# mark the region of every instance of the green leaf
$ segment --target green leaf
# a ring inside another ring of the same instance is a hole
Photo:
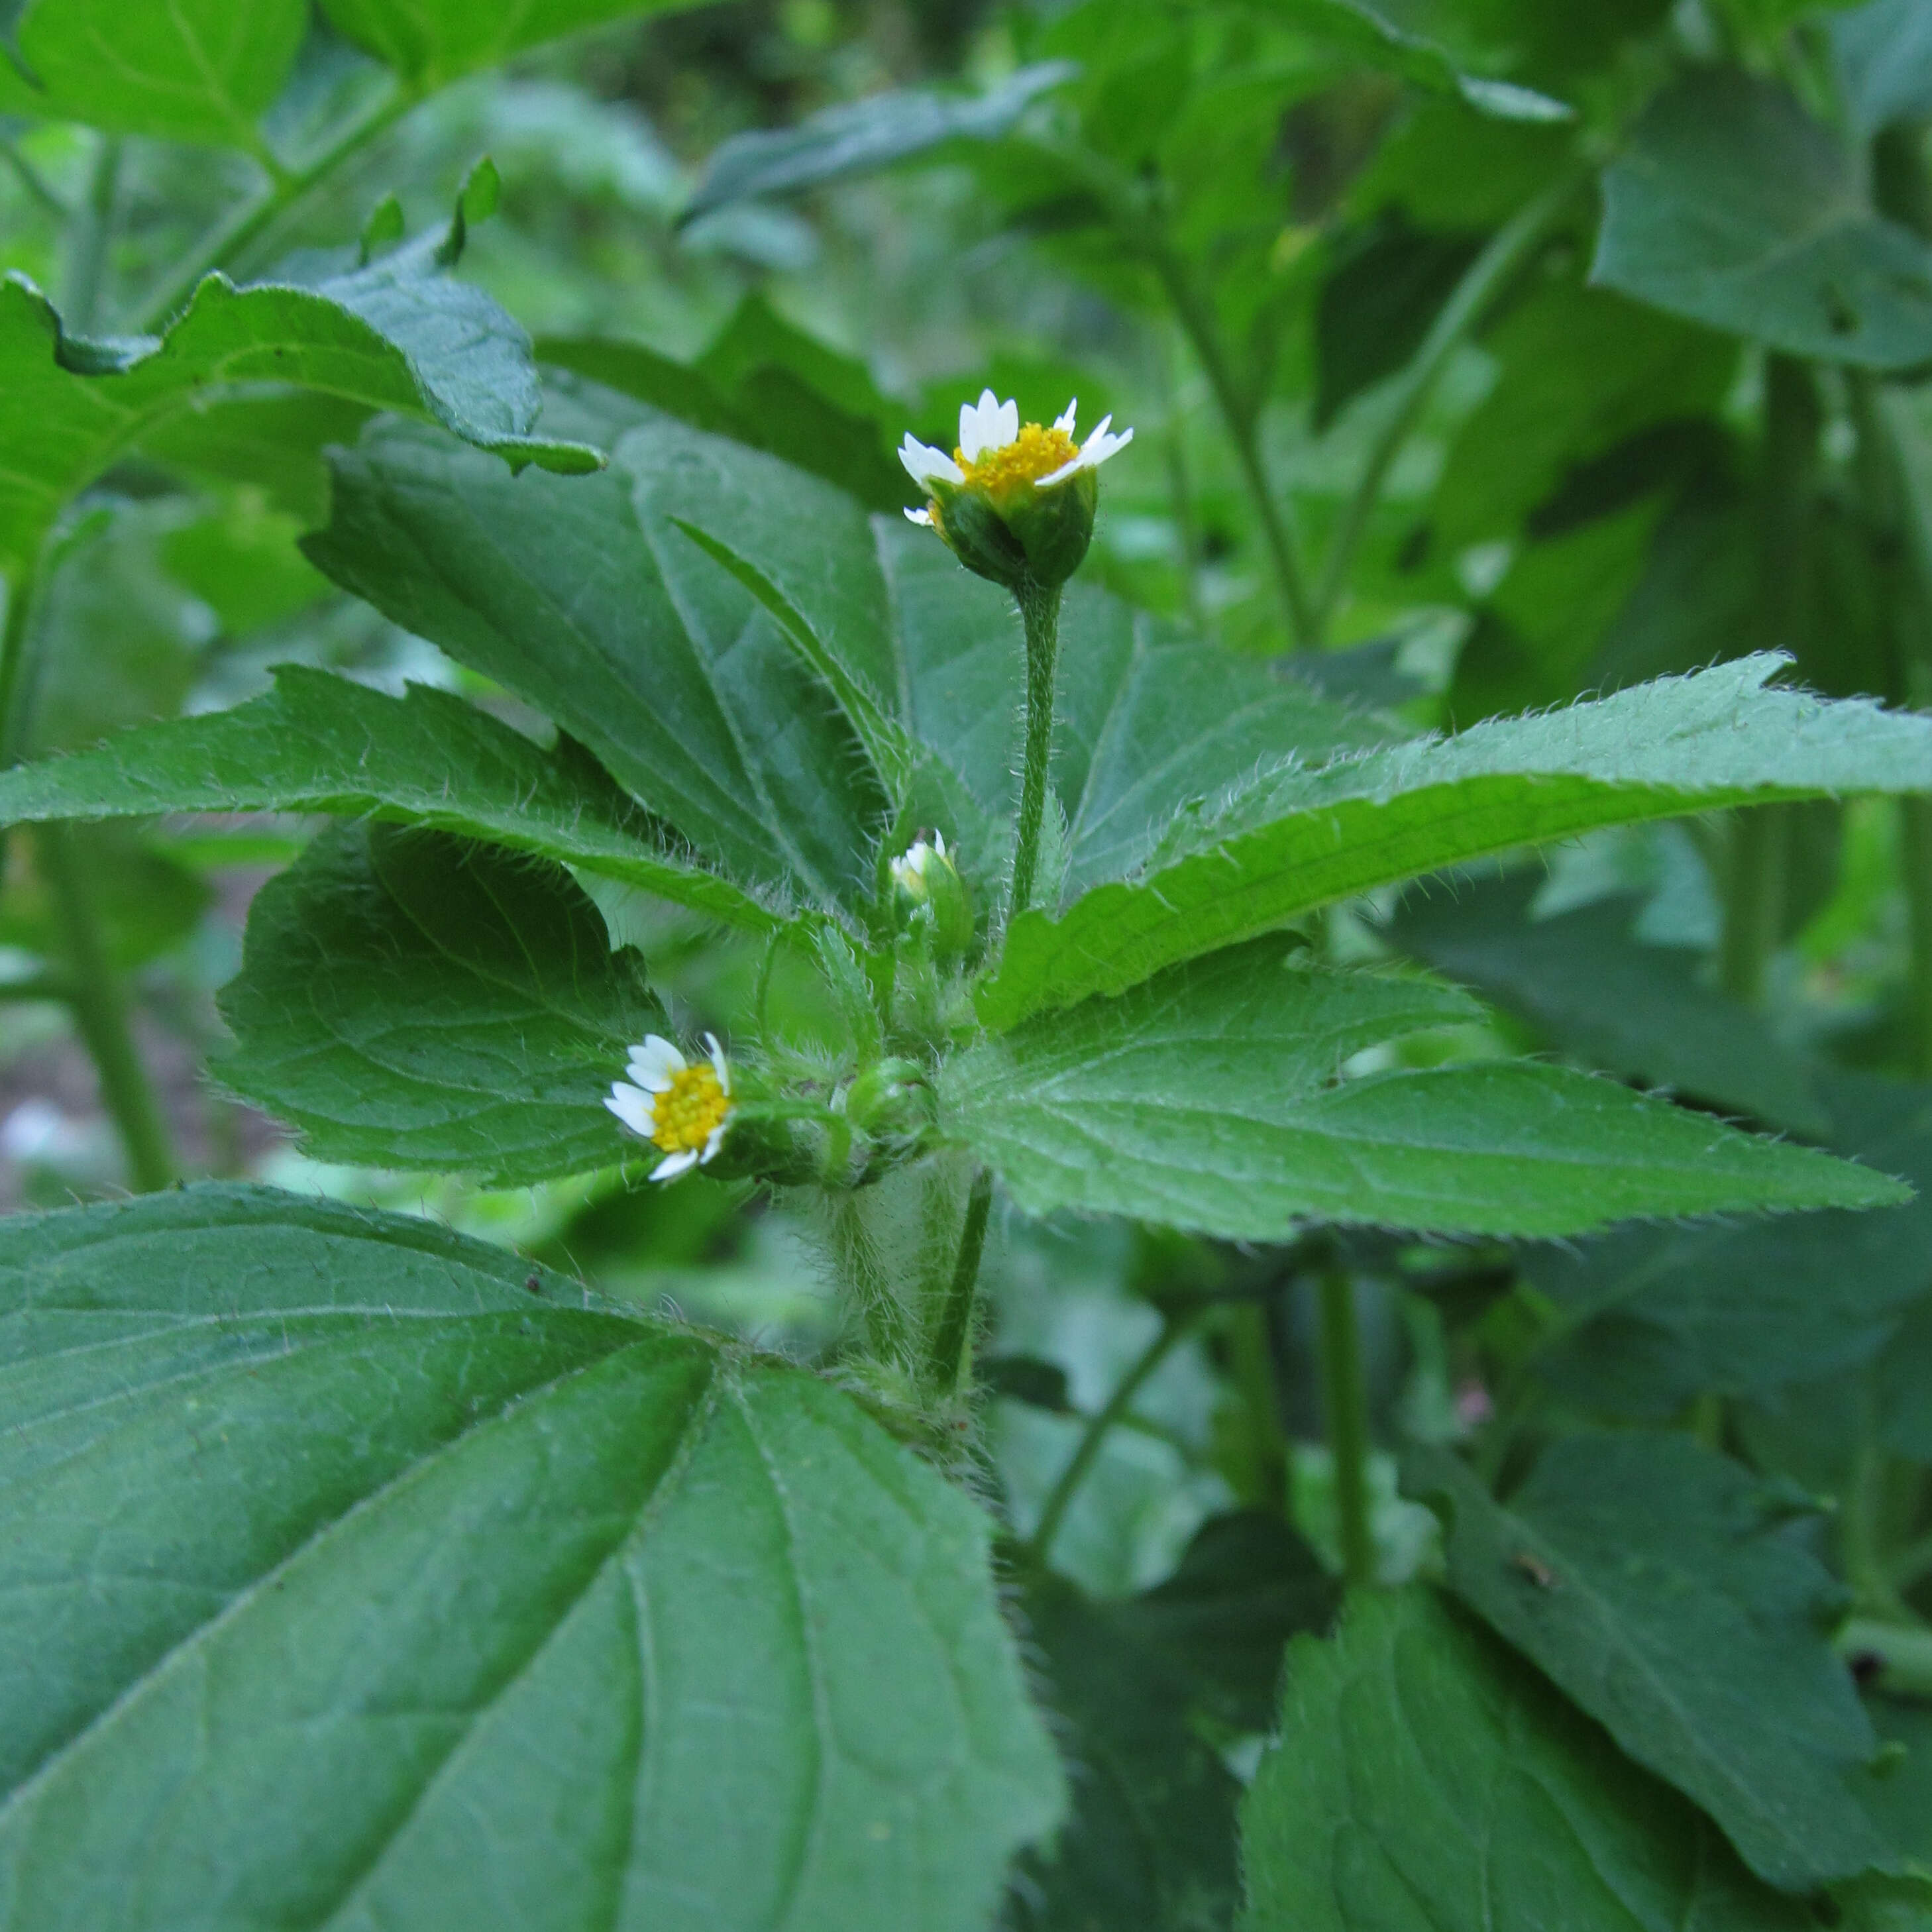
[[[1825,25],[1844,103],[1852,128],[1867,138],[1890,124],[1922,118],[1932,108],[1932,17],[1919,0],[1870,0],[1870,4],[1834,13]]]
[[[1541,920],[1526,916],[1543,875],[1527,872],[1488,880],[1454,880],[1433,890],[1412,890],[1382,929],[1402,951],[1522,1016],[1558,1046],[1605,1071],[1666,1088],[1817,1138],[1829,1136],[1830,1117],[1816,1093],[1811,1064],[1780,1042],[1760,1018],[1701,983],[1699,954],[1640,944],[1630,935],[1638,906],[1630,897],[1618,896]]]
[[[1317,905],[1460,861],[1589,829],[1732,803],[1840,792],[1904,790],[1932,788],[1932,722],[1861,702],[1826,703],[1798,691],[1762,688],[1783,661],[1763,654],[1546,715],[1487,722],[1450,739],[1414,740],[1310,767],[1291,758],[1218,794],[1202,794],[1164,827],[1133,878],[1090,891],[1060,916],[1036,909],[1013,921],[998,972],[976,994],[981,1017],[998,1028],[1096,992],[1119,992],[1166,964],[1269,929]]]
[[[1760,1396],[1868,1360],[1891,1338],[1904,1310],[1925,1292],[1928,1246],[1932,1246],[1932,1090],[1839,1071],[1821,1075],[1819,1090],[1832,1116],[1832,1145],[1881,1171],[1904,1175],[1919,1191],[1910,1203],[1868,1214],[1822,1214],[1756,1226],[1626,1230],[1585,1247],[1532,1250],[1523,1262],[1532,1283],[1558,1305],[1564,1320],[1535,1364],[1544,1380],[1600,1413],[1664,1418],[1702,1393]]]
[[[206,881],[170,854],[124,826],[89,827],[73,835],[73,849],[100,914],[110,963],[124,970],[142,965],[179,946],[194,933],[213,896]],[[66,928],[36,864],[39,848],[34,847],[26,866],[14,857],[0,904],[0,946],[20,948],[58,964],[67,952]]]
[[[852,732],[781,630],[747,590],[665,515],[662,490],[688,478],[700,484],[716,452],[771,466],[785,489],[826,487],[692,431],[612,394],[579,386],[573,407],[624,452],[604,475],[568,481],[530,472],[513,478],[499,466],[405,424],[374,424],[354,450],[335,452],[332,521],[304,548],[323,572],[392,618],[521,696],[588,746],[614,778],[720,868],[751,884],[834,908],[862,904],[873,887],[871,853],[887,802]],[[826,494],[836,512],[859,520],[856,506]]]
[[[1478,1010],[1450,988],[1364,974],[1270,967],[1278,947],[1264,940],[1168,972],[1118,999],[1100,998],[970,1049],[944,1069],[939,1081],[941,1129],[998,1168],[1021,1204],[1036,1214],[1063,1208],[1130,1215],[1235,1239],[1285,1240],[1304,1217],[1448,1232],[1578,1232],[1624,1217],[1712,1213],[1748,1208],[1890,1202],[1904,1197],[1897,1184],[1808,1150],[1757,1140],[1606,1082],[1540,1065],[1493,1061],[1332,1082],[1348,1056],[1396,1035],[1472,1018]]]
[[[0,1922],[40,1932],[244,1932],[266,1923],[484,1932],[751,1932],[778,1924],[820,1932],[878,1922],[980,1932],[1008,1856],[1054,1822],[1060,1778],[995,1606],[982,1514],[836,1390],[797,1367],[590,1303],[578,1284],[434,1226],[255,1189],[207,1186],[0,1226],[0,1373],[9,1424],[1,1450]]]
[[[77,122],[116,132],[261,151],[258,123],[288,76],[309,23],[304,0],[28,0],[20,8],[11,40],[21,67],[0,60],[0,112]]]
[[[13,574],[30,562],[62,506],[128,448],[177,415],[232,385],[294,383],[369,406],[425,418],[512,460],[582,471],[600,460],[588,447],[531,436],[539,397],[527,336],[481,290],[428,272],[420,244],[358,272],[305,287],[265,284],[238,289],[224,275],[208,276],[164,338],[95,342],[65,336],[52,305],[19,274],[0,279],[0,570]]]
[[[856,174],[874,172],[961,141],[991,141],[1006,133],[1034,99],[1069,79],[1075,70],[1066,62],[1048,62],[1022,68],[980,96],[952,97],[919,89],[890,92],[822,110],[790,128],[733,136],[715,149],[694,188],[682,219],[687,223],[731,202],[795,192]]]
[[[1328,1644],[1300,1638],[1291,1646],[1280,1743],[1265,1756],[1243,1808],[1244,1862],[1250,1892],[1242,1932],[1491,1932],[1491,1928],[1562,1928],[1568,1932],[1804,1932],[1816,1923],[1807,1907],[1756,1885],[1700,1814],[1621,1756],[1603,1733],[1486,1633],[1463,1622],[1426,1589],[1364,1594],[1352,1601],[1340,1636]]]
[[[392,67],[415,92],[432,92],[467,74],[501,64],[524,50],[613,21],[673,10],[692,0],[322,0],[322,10],[341,34]]]
[[[694,864],[660,838],[630,801],[587,758],[548,751],[454,695],[412,686],[399,700],[314,669],[287,665],[277,670],[274,689],[230,711],[160,723],[112,739],[99,748],[0,772],[0,824],[197,812],[297,811],[374,814],[482,838],[624,882],[752,929],[770,929],[778,916],[753,894]]]
[[[1903,1869],[1853,1789],[1879,1745],[1846,1668],[1824,1634],[1844,1599],[1829,1574],[1794,1538],[1757,1478],[1677,1434],[1630,1432],[1569,1436],[1551,1445],[1507,1504],[1494,1501],[1464,1463],[1438,1450],[1416,1458],[1405,1486],[1436,1505],[1446,1520],[1448,1581],[1458,1594],[1608,1730],[1629,1755],[1702,1805],[1755,1872],[1783,1890],[1806,1891],[1873,1869]]]
[[[472,1174],[491,1185],[510,1185],[614,1164],[632,1148],[602,1103],[632,1046],[668,1024],[633,951],[613,952],[598,909],[562,870],[430,830],[370,824],[332,829],[257,895],[250,909],[242,972],[223,989],[218,1004],[238,1046],[215,1064],[224,1083],[298,1126],[315,1157],[353,1165]]]
[[[1879,369],[1910,368],[1932,358],[1932,246],[1901,226],[1874,214],[1867,199],[1862,162],[1780,87],[1726,69],[1706,69],[1689,74],[1651,104],[1603,180],[1604,213],[1592,279],[1672,312],[1802,356]]]

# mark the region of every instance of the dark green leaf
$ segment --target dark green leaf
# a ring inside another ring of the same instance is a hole
[[[1606,1071],[1664,1087],[1816,1137],[1828,1136],[1831,1120],[1814,1088],[1813,1068],[1804,1057],[1782,1046],[1760,1018],[1703,986],[1696,976],[1700,956],[1640,944],[1630,934],[1638,906],[1619,896],[1533,922],[1526,916],[1542,875],[1521,872],[1489,880],[1455,880],[1408,893],[1384,930],[1402,951],[1525,1017],[1559,1047]]]
[[[332,522],[307,548],[323,571],[401,624],[524,698],[590,747],[614,778],[717,865],[741,880],[832,906],[860,903],[872,890],[871,848],[886,802],[850,730],[779,628],[739,583],[662,513],[657,488],[667,475],[701,474],[711,455],[771,468],[780,512],[790,488],[825,489],[753,452],[732,449],[604,392],[586,392],[580,413],[627,444],[625,458],[602,476],[565,481],[529,471],[520,476],[410,428],[380,424],[336,460]],[[829,496],[840,515],[863,523],[850,500]]]
[[[1486,722],[1449,740],[1422,740],[1335,760],[1316,770],[1291,758],[1219,793],[1203,787],[1152,842],[1132,879],[1092,890],[1060,916],[1033,910],[1012,922],[999,972],[976,995],[982,1018],[998,1027],[1099,991],[1120,991],[1165,964],[1266,930],[1324,902],[1466,859],[1580,831],[1727,803],[1843,791],[1913,790],[1932,785],[1932,722],[1860,703],[1826,704],[1800,692],[1763,688],[1780,660],[1762,655],[1543,716]]]
[[[10,36],[26,74],[0,59],[0,112],[80,122],[123,133],[260,151],[259,122],[290,70],[308,23],[304,0],[25,0]]]
[[[1728,70],[1706,69],[1680,80],[1646,110],[1622,155],[1604,176],[1604,215],[1592,279],[1668,310],[1802,356],[1875,368],[1906,368],[1932,359],[1932,247],[1905,228],[1874,214],[1865,196],[1862,165],[1834,133],[1810,118],[1781,87]]]
[[[1445,1515],[1449,1581],[1457,1594],[1611,1733],[1626,1752],[1702,1806],[1754,1871],[1782,1889],[1800,1892],[1900,1863],[1860,1803],[1853,1786],[1879,1744],[1845,1668],[1824,1634],[1844,1599],[1832,1578],[1796,1540],[1756,1478],[1678,1435],[1634,1433],[1570,1436],[1552,1445],[1507,1505],[1493,1500],[1464,1463],[1442,1451],[1417,1457],[1406,1483]]]
[[[1760,1395],[1866,1360],[1892,1336],[1904,1309],[1924,1293],[1932,1275],[1932,1090],[1838,1072],[1822,1077],[1820,1090],[1833,1118],[1832,1145],[1881,1171],[1904,1175],[1920,1191],[1910,1204],[1868,1214],[1821,1214],[1754,1226],[1626,1230],[1580,1249],[1534,1250],[1525,1259],[1530,1279],[1562,1308],[1565,1320],[1552,1345],[1538,1358],[1538,1372],[1559,1389],[1600,1412],[1664,1418],[1702,1392]]]
[[[416,91],[430,92],[470,72],[500,64],[523,50],[619,19],[671,10],[690,0],[322,0],[322,10],[340,32],[393,68]]]
[[[123,970],[142,965],[179,946],[194,932],[212,897],[206,881],[166,852],[124,826],[79,829],[71,835],[76,862],[86,879],[103,927],[108,957]],[[36,863],[38,847],[10,841],[5,856],[9,868],[5,892],[0,896],[0,946],[19,947],[58,964],[65,946],[63,923]]]
[[[1023,68],[980,96],[949,97],[917,89],[889,92],[820,111],[790,128],[740,134],[715,150],[694,189],[683,218],[687,222],[728,203],[751,197],[788,194],[858,173],[876,171],[958,141],[989,141],[1006,134],[1034,98],[1066,80],[1073,70],[1066,63],[1053,62]]]
[[[562,869],[432,831],[372,824],[332,830],[257,895],[250,910],[242,970],[221,992],[220,1010],[238,1044],[217,1064],[224,1083],[298,1126],[316,1158],[386,1168],[459,1170],[504,1186],[614,1164],[632,1147],[602,1103],[632,1045],[668,1025],[632,951],[612,952],[601,915]]]
[[[1456,994],[1425,983],[1268,965],[1279,954],[1264,940],[1168,972],[1118,999],[1099,998],[969,1050],[943,1070],[940,1082],[941,1128],[999,1168],[1020,1203],[1036,1214],[1065,1208],[1127,1214],[1238,1239],[1284,1240],[1304,1217],[1444,1232],[1572,1233],[1629,1216],[1690,1214],[1748,1208],[1882,1202],[1903,1198],[1896,1183],[1804,1149],[1754,1139],[1609,1082],[1550,1067],[1496,1061],[1330,1082],[1348,1055],[1397,1035],[1470,1018],[1476,1010]]]
[[[982,1514],[831,1388],[793,1366],[596,1306],[574,1282],[434,1226],[256,1190],[202,1187],[122,1206],[9,1220],[0,1230],[0,1370],[9,1424],[1,1450],[0,1922],[38,1932],[249,1932],[266,1924],[470,1932],[838,1932],[873,1922],[980,1932],[1007,1856],[1054,1824],[1060,1778],[994,1605]]]
[[[411,248],[368,268],[307,288],[265,284],[239,289],[220,274],[206,278],[164,338],[95,343],[65,336],[52,305],[21,276],[0,279],[0,568],[13,572],[31,560],[61,506],[124,450],[193,404],[232,384],[294,383],[369,406],[422,416],[512,460],[581,471],[598,460],[589,448],[530,436],[539,398],[527,336],[481,290],[424,272],[419,249]]]
[[[752,893],[694,865],[656,836],[632,803],[586,760],[546,752],[512,728],[452,694],[412,686],[398,700],[325,673],[290,665],[278,671],[275,689],[231,711],[160,724],[111,740],[98,750],[0,772],[0,824],[63,818],[97,818],[183,812],[313,811],[376,814],[484,838],[625,882],[740,926],[768,928],[777,916]]]
[[[1854,129],[1866,136],[1895,122],[1920,119],[1932,108],[1932,12],[1919,0],[1869,0],[1869,4],[1834,13],[1826,26],[1844,105]]]
[[[1266,1756],[1242,1809],[1244,1861],[1249,1892],[1243,1932],[1807,1932],[1816,1922],[1806,1907],[1757,1885],[1701,1815],[1621,1755],[1604,1733],[1494,1639],[1418,1588],[1358,1597],[1334,1642],[1298,1639],[1291,1647],[1279,1744]]]

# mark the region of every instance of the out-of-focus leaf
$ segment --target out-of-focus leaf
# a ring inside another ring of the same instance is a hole
[[[984,1515],[832,1387],[794,1366],[592,1303],[578,1283],[434,1225],[256,1189],[200,1187],[110,1208],[8,1219],[0,1232],[0,1377],[9,1424],[1,1448],[0,1916],[35,1932],[245,1932],[264,1923],[525,1932],[650,1927],[652,1932],[838,1932],[872,1923],[982,1932],[1010,1856],[1056,1822],[1062,1777],[1025,1688],[991,1586]]]
[[[1844,1598],[1831,1575],[1792,1538],[1756,1478],[1677,1434],[1630,1432],[1567,1437],[1550,1447],[1507,1504],[1496,1502],[1462,1462],[1440,1450],[1415,1457],[1406,1484],[1444,1514],[1449,1582],[1459,1595],[1608,1730],[1626,1752],[1703,1807],[1755,1872],[1781,1889],[1797,1892],[1902,1864],[1856,1795],[1855,1786],[1879,1746],[1846,1670],[1825,1634]]]
[[[1932,1298],[1914,1306],[1884,1350],[1878,1365],[1880,1412],[1885,1439],[1892,1449],[1916,1460],[1932,1466]]]
[[[302,526],[298,519],[262,507],[257,501],[235,500],[169,533],[160,547],[170,575],[214,611],[226,632],[237,636],[290,617],[332,593],[332,589],[302,556],[296,544]]]
[[[1932,11],[1920,0],[1868,0],[1868,4],[1833,12],[1826,25],[1845,108],[1853,128],[1867,137],[1892,122],[1920,118],[1932,110]]]
[[[1348,1055],[1396,1036],[1469,1018],[1474,1010],[1449,989],[1358,974],[1268,968],[1276,950],[1264,941],[1166,973],[1118,999],[1099,998],[968,1050],[942,1070],[939,1084],[941,1130],[998,1168],[1018,1202],[1037,1214],[1064,1208],[1126,1214],[1235,1239],[1285,1240],[1304,1217],[1417,1229],[1486,1233],[1579,1232],[1623,1218],[1902,1198],[1896,1183],[1810,1151],[1749,1137],[1606,1081],[1527,1063],[1488,1062],[1330,1082]]]
[[[490,1184],[512,1185],[614,1164],[630,1146],[602,1103],[632,1046],[668,1024],[633,951],[614,952],[597,909],[562,869],[432,831],[374,824],[331,830],[258,894],[251,907],[242,973],[222,990],[220,1009],[238,1044],[217,1063],[224,1083],[299,1127],[315,1157],[353,1165],[470,1173]]]
[[[341,34],[392,67],[416,91],[431,92],[468,73],[500,64],[530,47],[622,18],[672,10],[691,0],[321,0],[322,10]]]
[[[1291,1646],[1278,1742],[1266,1755],[1242,1808],[1243,1862],[1249,1892],[1242,1932],[1484,1932],[1501,1924],[1600,1932],[1807,1932],[1809,1909],[1754,1882],[1707,1820],[1627,1759],[1538,1673],[1425,1589],[1359,1595],[1332,1642],[1300,1638]]]
[[[18,51],[19,67],[0,58],[0,112],[76,122],[116,132],[251,149],[260,147],[258,123],[289,74],[308,24],[304,0],[25,0],[0,26],[0,34]]]
[[[1066,62],[1046,62],[1022,69],[980,95],[953,98],[919,89],[890,92],[820,111],[790,128],[741,134],[725,141],[711,154],[682,217],[687,224],[716,208],[744,199],[793,193],[855,174],[873,172],[959,142],[993,141],[1008,132],[1031,102],[1070,77],[1073,70]]]
[[[1829,1135],[1831,1120],[1815,1090],[1810,1063],[1777,1041],[1762,1019],[1701,984],[1696,976],[1696,956],[1636,942],[1630,932],[1639,908],[1630,898],[1612,898],[1538,921],[1526,916],[1541,875],[1523,872],[1495,879],[1456,881],[1408,893],[1384,928],[1394,944],[1415,958],[1526,1018],[1562,1048],[1606,1071],[1670,1088],[1817,1138]]]
[[[1904,368],[1932,359],[1932,247],[1908,230],[1874,214],[1865,197],[1862,165],[1833,133],[1810,118],[1782,88],[1729,70],[1709,68],[1682,79],[1651,104],[1604,179],[1604,215],[1592,278],[1658,307],[1802,356],[1873,368]]]
[[[266,493],[274,507],[311,526],[326,519],[328,502],[328,470],[322,453],[329,445],[352,443],[370,413],[369,407],[339,396],[292,388],[261,388],[252,384],[241,393],[196,399],[182,411],[164,417],[142,434],[141,452],[199,477],[257,487]]]
[[[527,336],[482,291],[429,272],[431,260],[418,244],[362,270],[308,287],[265,284],[240,289],[220,274],[206,278],[164,338],[98,343],[66,336],[52,305],[20,275],[0,279],[0,567],[13,572],[29,561],[62,506],[125,449],[224,386],[263,382],[299,384],[367,405],[425,418],[514,461],[581,472],[598,461],[593,450],[530,435],[540,399]]]
[[[976,994],[982,1018],[1000,1028],[1095,992],[1124,990],[1163,965],[1250,937],[1328,901],[1472,858],[1608,824],[1630,822],[1723,804],[1840,792],[1922,789],[1932,784],[1932,720],[1766,686],[1781,661],[1766,654],[1542,716],[1487,722],[1451,738],[1420,740],[1336,758],[1316,770],[1292,759],[1215,791],[1204,785],[1150,844],[1130,880],[1097,886],[1060,914],[1030,910],[1012,922],[999,970]]]
[[[193,934],[212,896],[206,880],[167,852],[128,828],[117,826],[77,828],[70,835],[75,860],[88,883],[110,962],[123,970],[140,966],[180,945]],[[63,951],[62,929],[56,908],[35,866],[36,848],[28,841],[8,842],[5,891],[0,894],[0,946],[19,947],[44,958],[58,961]]]
[[[1605,1413],[1662,1418],[1699,1394],[1761,1394],[1868,1359],[1895,1330],[1903,1310],[1932,1288],[1932,1091],[1850,1073],[1820,1073],[1819,1089],[1834,1120],[1830,1144],[1883,1172],[1904,1175],[1919,1191],[1911,1203],[1868,1214],[1818,1214],[1762,1226],[1624,1230],[1580,1248],[1533,1250],[1524,1259],[1531,1280],[1557,1302],[1567,1318],[1556,1340],[1537,1359],[1537,1372],[1574,1400]]]

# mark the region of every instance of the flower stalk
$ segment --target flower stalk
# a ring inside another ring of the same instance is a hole
[[[1015,589],[1025,633],[1026,686],[1022,785],[1016,832],[1009,916],[1016,917],[1030,906],[1036,882],[1039,844],[1044,817],[1053,737],[1060,588],[1025,580]]]

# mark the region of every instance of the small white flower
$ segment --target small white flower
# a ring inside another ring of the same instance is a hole
[[[715,1035],[706,1034],[709,1060],[693,1065],[674,1043],[654,1033],[630,1050],[626,1070],[630,1082],[615,1081],[604,1105],[628,1130],[660,1148],[664,1155],[650,1176],[654,1181],[668,1181],[713,1158],[723,1143],[733,1106],[729,1064]]]
[[[930,863],[935,857],[943,861],[947,858],[943,835],[935,831],[930,842],[921,837],[906,853],[890,860],[890,872],[895,884],[915,899],[924,899],[927,892],[926,872]]]

